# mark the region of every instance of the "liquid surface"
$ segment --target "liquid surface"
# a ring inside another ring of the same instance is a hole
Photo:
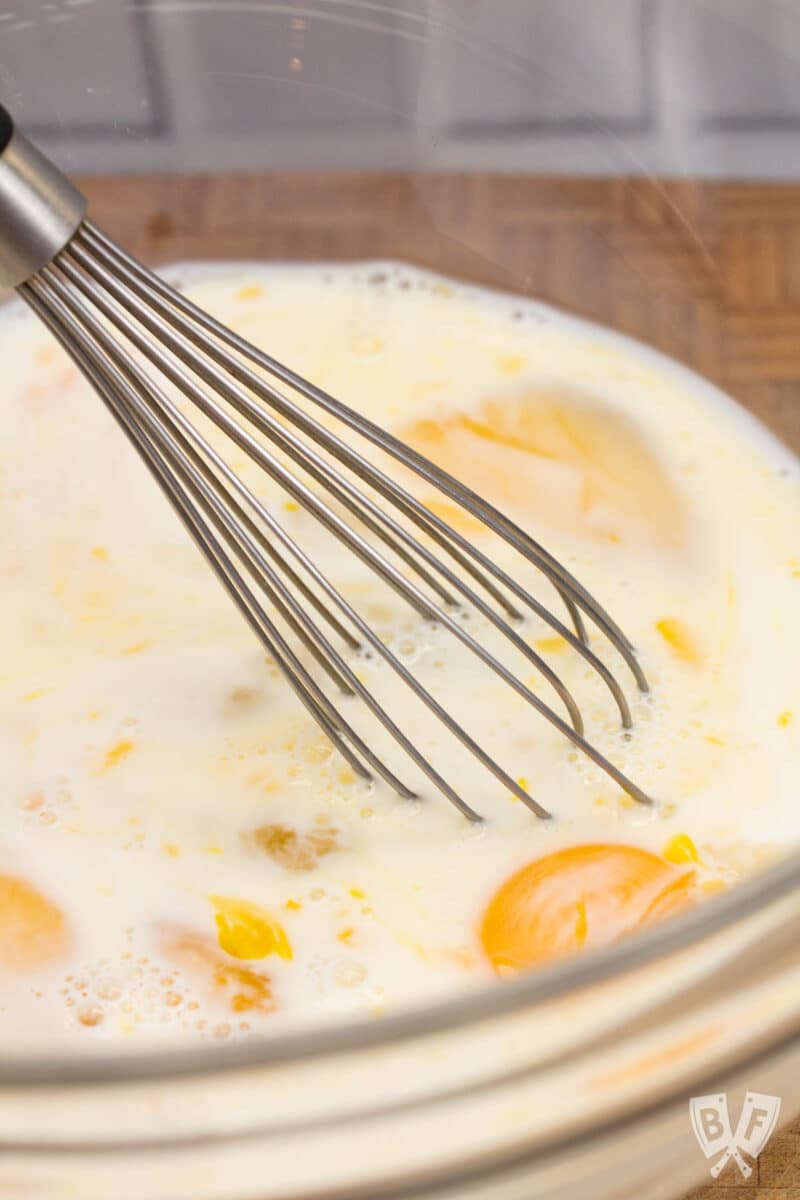
[[[370,1018],[624,936],[727,886],[798,840],[800,767],[798,464],[742,412],[697,378],[629,342],[541,307],[388,264],[355,268],[197,268],[181,273],[195,299],[237,330],[457,474],[524,525],[602,601],[635,644],[653,691],[642,697],[622,661],[596,630],[591,644],[626,689],[636,724],[626,737],[610,694],[594,672],[545,622],[531,616],[519,631],[574,691],[591,741],[657,801],[639,806],[441,628],[434,628],[334,542],[298,504],[228,449],[227,458],[405,664],[555,818],[541,822],[454,742],[376,655],[352,654],[353,669],[487,823],[472,828],[350,700],[344,710],[421,799],[404,803],[386,785],[358,780],[314,725],[221,590],[135,454],[77,372],[31,317],[10,306],[0,321],[3,415],[0,425],[0,760],[0,1037],[18,1049],[61,1040],[103,1050],[123,1038],[241,1038],[256,1030],[356,1013]],[[417,483],[416,493],[564,617],[552,588],[469,517]],[[504,662],[559,712],[558,698],[524,659],[506,651]],[[470,631],[498,648],[478,617]]]

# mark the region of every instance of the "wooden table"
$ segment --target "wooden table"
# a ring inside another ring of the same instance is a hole
[[[527,176],[395,175],[362,173],[247,176],[128,176],[84,180],[94,218],[145,259],[156,264],[186,258],[336,260],[395,257],[453,275],[536,296],[635,335],[698,370],[748,406],[800,453],[800,186],[534,177]],[[720,1180],[692,1194],[699,1200],[800,1200],[800,1123],[773,1138],[750,1181],[742,1181],[732,1162]]]
[[[283,174],[272,176],[132,176],[85,180],[95,219],[153,263],[183,258],[333,259],[400,258],[458,276],[538,296],[641,338],[690,365],[745,402],[800,452],[800,186],[573,179],[518,176],[360,174]]]

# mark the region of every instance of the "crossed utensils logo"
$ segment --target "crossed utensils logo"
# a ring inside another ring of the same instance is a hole
[[[732,1133],[726,1094],[715,1094],[691,1098],[689,1103],[692,1126],[699,1145],[707,1159],[719,1158],[710,1168],[711,1177],[717,1178],[732,1157],[743,1177],[748,1178],[752,1173],[752,1168],[742,1156],[743,1151],[752,1159],[757,1159],[775,1130],[780,1115],[781,1101],[779,1097],[747,1091],[736,1129]]]

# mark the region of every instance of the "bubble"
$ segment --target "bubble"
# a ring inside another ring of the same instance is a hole
[[[104,1015],[103,1011],[99,1006],[93,1005],[83,1005],[78,1010],[77,1016],[80,1023],[87,1027],[93,1027],[102,1023],[104,1019]]]
[[[112,978],[100,979],[95,988],[95,993],[99,998],[107,1000],[116,1000],[121,994],[120,989]]]
[[[355,960],[342,960],[334,965],[332,974],[335,984],[340,987],[347,988],[356,987],[366,979],[367,971],[363,964]]]
[[[462,830],[461,836],[464,841],[475,841],[480,840],[486,836],[487,832],[487,823],[483,820],[469,822]]]
[[[305,747],[303,754],[305,761],[312,764],[323,764],[329,760],[333,752],[333,747],[329,742],[320,740]]]

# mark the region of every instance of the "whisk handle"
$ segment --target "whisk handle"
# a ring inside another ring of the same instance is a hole
[[[0,105],[0,288],[13,288],[23,283],[53,259],[71,239],[84,217],[87,204],[85,197],[15,126],[11,115]]]
[[[13,121],[10,115],[4,107],[0,104],[0,155],[5,150],[11,139],[14,129]]]

